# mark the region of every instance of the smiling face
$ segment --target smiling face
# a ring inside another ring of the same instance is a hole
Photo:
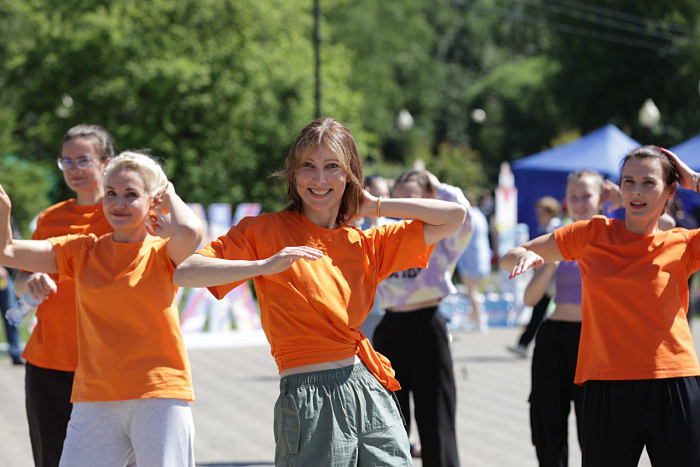
[[[327,228],[333,228],[337,226],[336,220],[347,183],[348,177],[337,156],[330,151],[323,143],[313,148],[308,154],[301,166],[296,171],[294,176],[296,189],[302,201],[302,213],[310,220],[320,226]]]
[[[141,241],[146,236],[146,220],[154,198],[148,194],[146,183],[137,171],[126,169],[112,171],[105,182],[105,194],[103,200],[103,210],[107,219],[115,230],[114,237],[115,241],[125,242],[134,241]]]
[[[72,161],[63,172],[64,178],[69,188],[77,193],[79,204],[81,195],[85,194],[102,193],[102,178],[108,159],[103,160],[97,144],[92,138],[77,138],[64,142],[61,148],[61,158]],[[92,159],[87,168],[78,168],[76,161],[80,158],[88,158]]]
[[[659,161],[651,158],[640,159],[636,158],[630,158],[625,163],[622,174],[620,189],[621,196],[625,210],[625,227],[631,232],[643,235],[655,232],[659,218],[663,212],[667,201],[675,195],[675,184],[670,186],[666,184],[663,170]]]
[[[590,220],[594,215],[598,214],[602,203],[601,196],[602,194],[600,181],[591,176],[585,175],[571,181],[567,184],[566,193],[567,208],[570,216],[574,221],[583,220]]]

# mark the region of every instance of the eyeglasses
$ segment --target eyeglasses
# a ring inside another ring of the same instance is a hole
[[[80,156],[74,160],[67,158],[58,158],[57,163],[60,170],[65,171],[70,170],[74,166],[80,169],[84,169],[89,167],[95,158],[88,156]]]

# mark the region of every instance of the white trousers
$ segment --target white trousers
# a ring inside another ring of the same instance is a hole
[[[123,467],[133,464],[134,458],[138,467],[194,467],[194,425],[191,410],[187,401],[178,399],[162,399],[152,398],[105,402],[74,402],[59,467]]]

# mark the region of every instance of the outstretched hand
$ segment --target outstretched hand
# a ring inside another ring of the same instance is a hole
[[[700,174],[699,174],[693,170],[686,164],[674,153],[664,148],[658,148],[665,154],[666,154],[673,163],[676,169],[678,176],[677,182],[681,187],[695,191],[697,193],[700,188]]]
[[[291,267],[295,262],[301,259],[314,260],[320,259],[324,256],[323,252],[314,248],[305,246],[299,246],[297,247],[286,247],[265,261],[263,275],[273,275],[284,271]]]
[[[544,264],[544,259],[540,255],[529,250],[525,250],[519,254],[516,260],[516,263],[511,272],[509,279],[511,279],[518,275],[522,274],[531,268],[536,268]]]

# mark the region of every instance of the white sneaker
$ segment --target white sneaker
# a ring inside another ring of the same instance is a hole
[[[508,345],[507,349],[512,352],[523,358],[527,358],[529,356],[527,348],[523,346],[518,344],[519,345],[509,346]]]

